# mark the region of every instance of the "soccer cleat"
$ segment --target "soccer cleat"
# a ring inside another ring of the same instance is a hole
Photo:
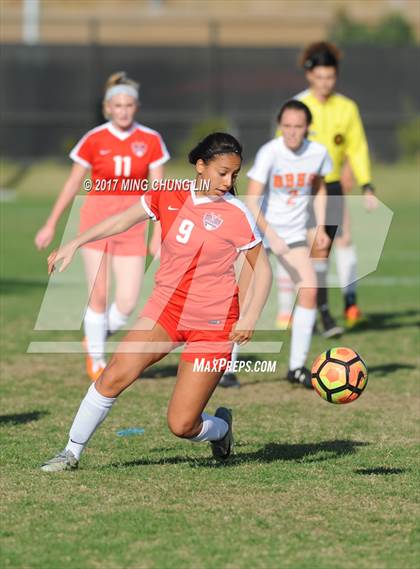
[[[70,450],[64,450],[42,465],[41,468],[44,472],[50,472],[69,471],[77,469],[79,462],[74,455]]]
[[[287,379],[292,383],[297,383],[309,389],[313,389],[310,370],[305,367],[301,367],[294,370],[289,370],[287,375]]]
[[[100,377],[106,366],[106,364],[104,361],[96,362],[94,360],[87,351],[87,342],[85,337],[83,341],[83,346],[86,352],[86,371],[88,376],[92,382],[96,382],[96,380]]]
[[[225,373],[221,378],[218,385],[221,387],[226,388],[239,388],[242,386],[241,385],[236,375],[232,373]]]
[[[278,330],[287,330],[291,322],[292,318],[292,314],[286,313],[278,313],[276,320],[275,325]]]
[[[321,318],[323,329],[322,336],[326,338],[332,338],[341,336],[344,332],[344,328],[341,326],[339,326],[332,316],[327,312],[323,312],[325,313],[321,313]]]
[[[228,459],[233,449],[234,443],[232,424],[233,419],[231,410],[224,407],[220,407],[215,411],[215,416],[224,420],[228,425],[228,430],[226,434],[222,439],[215,441],[210,441],[212,448],[212,453],[214,458],[220,461],[224,461]]]
[[[361,311],[359,307],[355,304],[348,306],[345,310],[344,314],[346,322],[347,327],[351,328],[362,322],[364,319]]]

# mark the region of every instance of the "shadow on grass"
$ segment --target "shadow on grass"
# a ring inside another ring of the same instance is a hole
[[[178,365],[168,364],[170,365],[158,366],[152,366],[146,369],[141,375],[140,381],[144,379],[164,379],[173,378],[177,376],[178,369]]]
[[[127,462],[113,463],[104,468],[128,468],[138,466],[151,466],[181,464],[188,464],[192,467],[216,467],[220,466],[231,467],[250,462],[261,463],[270,463],[280,461],[311,462],[310,463],[336,459],[343,456],[352,454],[356,452],[358,447],[366,446],[370,443],[350,440],[336,440],[334,441],[325,441],[317,443],[297,444],[288,444],[270,443],[266,445],[261,449],[255,452],[246,453],[242,452],[234,454],[228,462],[224,463],[218,463],[212,458],[194,458],[190,456],[177,456],[152,459],[145,458]]]
[[[0,415],[0,425],[14,425],[25,424],[31,422],[36,421],[42,418],[47,415],[48,415],[48,411],[34,411],[30,412],[17,414]]]
[[[302,389],[300,385],[298,384],[295,385],[290,383],[286,378],[281,376],[279,378],[279,373],[277,372],[273,373],[274,377],[267,374],[266,373],[266,377],[251,381],[249,381],[245,378],[243,381],[240,377],[241,383],[241,389],[244,388],[255,385],[262,385],[266,384],[273,383],[287,382],[287,385],[293,389],[297,388]]]
[[[386,475],[401,474],[407,471],[405,469],[399,468],[379,467],[374,468],[361,468],[354,471],[356,474],[365,475]]]
[[[410,369],[416,369],[415,365],[408,364],[396,362],[385,364],[374,366],[369,366],[368,369],[370,376],[376,376],[387,375],[393,373],[397,371]]]
[[[401,311],[365,314],[365,320],[364,320],[353,328],[346,329],[346,334],[356,334],[360,332],[375,330],[386,330],[397,329],[407,327],[416,327],[420,325],[420,311],[413,309]],[[401,321],[401,319],[408,318],[413,317],[408,321]]]
[[[0,294],[23,294],[30,291],[34,289],[45,289],[47,285],[48,281],[40,278],[36,280],[26,279],[0,279]]]

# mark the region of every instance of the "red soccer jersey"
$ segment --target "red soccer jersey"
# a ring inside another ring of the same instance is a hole
[[[89,131],[71,151],[70,156],[73,160],[91,170],[92,187],[82,208],[82,213],[86,215],[96,223],[105,218],[126,209],[138,201],[138,195],[129,193],[123,194],[111,195],[111,191],[103,192],[104,181],[111,181],[110,187],[117,191],[121,189],[123,179],[146,180],[150,170],[166,162],[169,158],[169,154],[163,141],[158,132],[135,122],[130,130],[123,132],[115,128],[112,123],[108,122]]]
[[[152,296],[158,300],[163,308],[169,300],[174,304],[183,308],[180,324],[186,328],[205,328],[208,323],[211,327],[222,328],[233,302],[237,304],[238,289],[235,276],[234,263],[241,251],[254,247],[261,241],[255,221],[245,205],[237,198],[228,193],[221,197],[198,197],[193,189],[186,191],[149,191],[140,197],[143,207],[154,221],[160,220],[162,229],[161,263],[156,275],[155,286]]]

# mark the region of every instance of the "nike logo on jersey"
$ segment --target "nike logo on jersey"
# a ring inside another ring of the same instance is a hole
[[[171,207],[173,206],[168,206],[168,210],[172,211],[179,210],[179,208]]]
[[[99,150],[99,154],[102,156],[109,154],[111,151],[110,149],[106,149],[104,150]]]

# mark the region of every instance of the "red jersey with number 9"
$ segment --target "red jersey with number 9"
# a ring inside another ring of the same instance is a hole
[[[222,329],[228,314],[232,314],[232,306],[239,317],[238,290],[234,268],[234,263],[240,253],[257,245],[261,240],[255,221],[245,205],[236,197],[229,193],[217,198],[209,196],[199,197],[191,187],[188,191],[149,191],[141,196],[141,203],[151,219],[160,221],[162,229],[161,259],[151,299],[164,309],[168,302],[179,309],[181,326],[187,329]]]

